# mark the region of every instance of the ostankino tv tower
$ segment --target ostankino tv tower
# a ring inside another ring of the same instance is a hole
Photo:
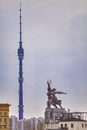
[[[19,66],[19,79],[18,77],[19,85],[19,107],[18,105],[19,109],[19,120],[23,119],[23,106],[24,108],[23,101],[23,69],[22,65],[23,65],[22,61],[24,57],[24,50],[22,46],[22,22],[21,17],[22,19],[21,12],[21,2],[20,5],[20,38],[18,52]]]

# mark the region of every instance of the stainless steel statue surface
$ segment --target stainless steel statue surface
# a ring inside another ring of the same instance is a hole
[[[51,104],[52,105],[56,108],[57,108],[57,105],[60,106],[61,109],[62,107],[61,105],[62,101],[57,99],[56,94],[67,94],[64,92],[60,91],[56,91],[56,89],[54,87],[52,90],[50,84],[53,82],[50,80],[48,81],[47,82],[48,87],[47,90],[48,92],[47,93],[48,99],[47,104],[47,108],[51,108]]]

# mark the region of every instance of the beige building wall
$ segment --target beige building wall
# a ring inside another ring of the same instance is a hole
[[[0,104],[0,130],[9,130],[9,106],[11,105],[7,104]]]
[[[44,130],[49,130],[47,129],[51,130],[55,129],[53,130],[58,129],[59,129],[59,124],[54,124],[50,123],[52,124],[44,124]]]
[[[87,130],[87,121],[63,121],[55,124],[49,123],[51,124],[44,124],[44,129],[42,130],[54,130],[61,129],[62,130],[62,128],[65,129],[63,128],[68,128],[68,130]]]
[[[87,130],[87,121],[67,121],[65,122],[60,122],[59,125],[60,129],[63,125],[63,127],[67,127],[68,129],[69,130]]]

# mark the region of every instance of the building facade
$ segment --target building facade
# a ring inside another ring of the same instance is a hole
[[[65,109],[63,108],[50,108],[48,109],[49,108],[45,109],[45,123],[43,128],[45,128],[42,130],[87,130],[87,119],[86,121],[87,112],[75,112],[65,111]]]
[[[7,104],[0,104],[0,130],[9,130],[9,106],[11,105]]]
[[[72,121],[68,120],[66,121],[61,121],[58,123],[54,123],[44,124],[44,129],[42,130],[87,130],[87,121],[75,120],[70,120]]]
[[[10,130],[18,130],[18,120],[16,116],[11,116],[9,120],[9,126]]]
[[[35,117],[28,119],[24,119],[20,120],[15,116],[11,116],[9,120],[9,126],[10,130],[42,130],[41,129],[41,123],[44,124],[44,118],[43,117],[35,118]],[[38,126],[38,124],[39,124],[39,125]],[[40,128],[40,129],[39,129],[39,128]]]

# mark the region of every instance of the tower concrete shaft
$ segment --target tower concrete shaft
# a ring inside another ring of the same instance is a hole
[[[18,77],[19,85],[19,107],[18,105],[19,109],[19,120],[23,119],[23,106],[24,108],[23,101],[23,65],[22,61],[24,57],[24,50],[22,46],[22,26],[21,17],[22,19],[21,12],[21,2],[20,5],[20,38],[18,52],[19,66],[19,79]]]

